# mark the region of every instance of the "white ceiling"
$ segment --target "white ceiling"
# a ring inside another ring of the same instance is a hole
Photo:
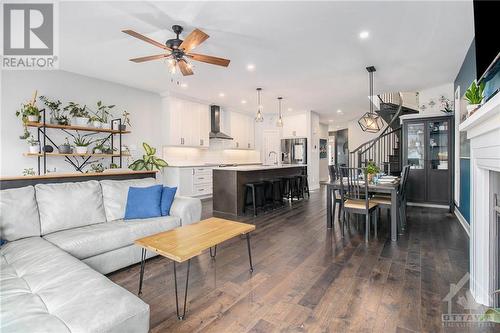
[[[254,112],[256,108],[256,87],[263,87],[263,103],[265,112],[277,112],[276,96],[283,95],[284,110],[313,110],[320,113],[322,121],[342,122],[356,117],[367,110],[368,77],[365,67],[373,64],[377,69],[375,76],[375,92],[402,91],[413,91],[453,81],[473,37],[472,2],[249,2],[60,2],[60,51],[61,69],[156,92],[172,91],[241,111]],[[138,64],[130,62],[129,58],[161,53],[160,49],[122,33],[121,29],[133,29],[161,42],[174,36],[170,29],[173,24],[183,25],[187,33],[196,27],[209,34],[210,38],[198,48],[197,52],[231,59],[231,64],[226,68],[195,62],[195,75],[184,79],[189,88],[182,88],[171,82],[171,76],[164,62],[160,61]],[[370,38],[361,41],[358,36],[361,30],[369,30]],[[255,72],[248,72],[245,66],[250,63],[256,66]],[[344,115],[337,115],[336,109],[343,109]],[[246,105],[241,104],[242,98],[248,101]],[[226,97],[218,97],[223,91]]]

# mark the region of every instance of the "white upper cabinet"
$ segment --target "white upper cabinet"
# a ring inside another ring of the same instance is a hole
[[[208,148],[209,142],[210,121],[209,118],[209,106],[203,104],[185,100],[170,96],[162,98],[162,118],[165,126],[163,134],[164,144],[170,146],[180,146],[189,147]]]
[[[303,138],[307,137],[307,127],[308,129],[307,114],[298,114],[296,115],[289,115],[283,116],[283,120],[282,137],[285,138],[291,138],[298,137]]]
[[[251,149],[255,149],[255,137],[254,130],[255,130],[253,117],[235,112],[230,112],[230,133],[233,138],[230,147],[233,149],[241,149],[245,150]]]

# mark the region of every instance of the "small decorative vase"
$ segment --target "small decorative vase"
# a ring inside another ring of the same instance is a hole
[[[122,124],[123,125],[119,125],[119,130],[121,131],[125,131],[126,129],[126,125]]]
[[[70,154],[72,151],[71,146],[67,144],[61,144],[63,145],[59,145],[58,150],[60,154]]]
[[[47,153],[51,153],[55,150],[54,149],[51,145],[45,145],[42,149],[43,152]]]
[[[100,128],[102,127],[102,123],[99,121],[92,121],[92,126],[95,128]]]
[[[27,117],[29,122],[38,122],[39,120],[39,116],[37,115],[28,115]]]
[[[367,174],[368,183],[373,184],[374,174]]]
[[[30,145],[29,148],[29,152],[33,154],[38,154],[40,151],[40,145],[38,144],[36,145]]]
[[[72,118],[72,125],[79,126],[87,126],[89,121],[89,118],[85,117],[76,117]]]
[[[470,116],[474,111],[480,107],[480,104],[470,104],[466,106],[467,111],[467,115]]]
[[[86,154],[88,150],[88,147],[86,146],[76,146],[75,149],[77,154]]]
[[[102,154],[102,150],[100,149],[94,149],[94,154]]]

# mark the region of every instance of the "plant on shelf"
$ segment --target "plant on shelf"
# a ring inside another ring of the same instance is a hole
[[[77,154],[86,154],[88,151],[88,146],[93,143],[92,139],[87,137],[88,136],[93,134],[87,134],[83,135],[77,134],[74,138],[75,149]]]
[[[37,140],[31,135],[27,141],[29,144],[29,152],[33,154],[38,154],[40,151],[40,144],[38,140]]]
[[[145,152],[142,159],[138,159],[131,164],[130,163],[129,168],[135,171],[144,170],[152,170],[156,169],[161,171],[164,167],[168,166],[168,163],[162,159],[155,156],[156,152],[156,148],[151,147],[151,146],[144,142],[143,145]]]
[[[99,173],[105,172],[104,171],[105,169],[102,163],[94,163],[90,165],[90,172]]]
[[[23,103],[21,108],[15,112],[16,116],[21,118],[23,125],[24,130],[23,135],[20,136],[20,139],[27,139],[30,135],[27,129],[27,122],[38,122],[40,115],[40,111],[36,105],[37,90],[35,91],[33,99],[27,103]]]
[[[121,131],[125,131],[127,125],[131,127],[130,118],[130,113],[126,111],[124,111],[122,115],[122,123],[119,129]]]
[[[58,146],[58,152],[61,154],[71,154],[72,152],[72,148],[69,142],[68,137],[65,138],[65,143],[62,144]]]
[[[99,117],[94,115],[95,116],[90,116],[89,120],[94,128],[101,128],[103,123],[101,121]]]
[[[110,128],[109,121],[110,116],[112,116],[111,110],[116,106],[114,105],[106,105],[101,102],[103,101],[98,101],[97,104],[97,111],[93,112],[95,116],[99,118],[99,120],[102,124],[103,129],[104,128]]]
[[[72,125],[81,126],[87,126],[87,125],[89,121],[89,113],[85,105],[82,107],[78,104],[73,102],[69,102],[67,106],[64,107],[64,110],[69,112],[69,114],[73,117],[72,120]]]
[[[25,176],[34,176],[36,174],[33,168],[25,168],[24,170],[23,168],[22,175]]]
[[[107,148],[104,144],[106,140],[107,139],[99,139],[95,141],[96,144],[93,149],[93,153],[96,154],[100,154],[104,153],[107,149]]]
[[[452,102],[449,99],[444,96],[441,96],[440,99],[441,107],[441,111],[445,113],[451,113],[455,110],[454,109]]]
[[[380,168],[373,162],[368,162],[367,166],[365,168],[369,184],[370,183],[372,183],[374,175],[375,175],[380,172]]]
[[[466,91],[464,97],[467,101],[468,102],[467,109],[469,115],[471,115],[480,105],[483,99],[484,88],[485,86],[484,81],[480,83],[479,87],[476,82],[477,81],[473,81],[469,88]]]
[[[61,109],[61,104],[62,104],[60,100],[54,101],[49,99],[45,96],[40,96],[39,98],[43,103],[50,111],[50,123],[54,124],[63,125],[69,125],[69,120],[64,110]]]

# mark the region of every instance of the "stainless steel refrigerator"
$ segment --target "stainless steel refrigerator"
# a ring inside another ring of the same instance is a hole
[[[282,164],[307,164],[307,138],[299,138],[295,139],[281,139],[281,158]]]

